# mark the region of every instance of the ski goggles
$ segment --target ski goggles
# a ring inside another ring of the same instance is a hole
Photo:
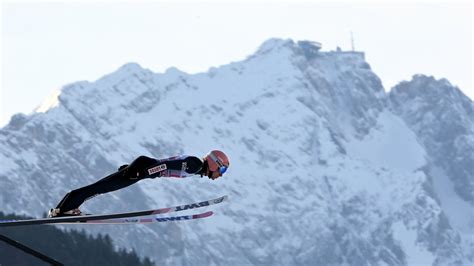
[[[223,174],[227,171],[228,167],[226,166],[220,166],[218,169],[220,174],[222,175]]]

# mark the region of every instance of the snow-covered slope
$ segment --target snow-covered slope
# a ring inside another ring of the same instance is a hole
[[[215,208],[216,216],[201,221],[147,226],[103,226],[85,227],[89,232],[109,232],[119,245],[131,247],[155,259],[158,264],[183,265],[374,265],[427,264],[442,265],[467,262],[470,258],[432,188],[432,153],[400,112],[390,108],[392,100],[385,93],[380,81],[365,61],[363,52],[318,52],[306,43],[296,43],[291,40],[270,39],[245,60],[214,68],[205,73],[190,75],[173,68],[162,74],[156,74],[135,64],[129,64],[95,82],[78,82],[67,86],[38,112],[30,116],[16,115],[8,125],[0,130],[0,190],[0,205],[3,211],[40,215],[59,201],[68,190],[93,182],[140,155],[163,157],[179,154],[203,155],[213,148],[223,149],[231,157],[231,167],[225,177],[215,181],[197,177],[180,180],[164,179],[146,180],[124,190],[95,198],[83,205],[83,211],[98,213],[168,206],[228,194],[231,201]],[[472,173],[464,178],[472,181]]]
[[[474,259],[474,103],[457,88],[453,86],[445,79],[437,80],[431,77],[416,74],[411,81],[399,83],[390,93],[390,101],[395,112],[400,115],[415,133],[429,155],[429,166],[424,170],[430,179],[435,198],[439,201],[443,211],[447,216],[450,224],[459,232],[471,259]]]

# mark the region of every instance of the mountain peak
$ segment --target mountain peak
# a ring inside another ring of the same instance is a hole
[[[99,81],[105,81],[116,80],[116,79],[120,80],[124,77],[135,75],[139,76],[147,72],[151,72],[151,71],[142,67],[137,63],[133,62],[130,62],[125,64],[120,67],[115,71],[99,79]]]
[[[418,85],[422,85],[424,87],[453,87],[453,86],[447,79],[443,78],[437,79],[433,76],[426,75],[422,74],[416,74],[412,76],[412,80],[408,82],[410,82],[414,83]]]
[[[295,45],[294,40],[290,39],[271,38],[266,41],[258,48],[257,53],[258,54],[265,54],[271,51],[277,51],[283,48],[290,48]]]
[[[137,63],[133,62],[129,62],[120,67],[117,71],[119,72],[123,72],[134,73],[143,71],[146,70]]]
[[[182,75],[186,75],[187,73],[183,71],[182,71],[176,67],[170,67],[166,69],[164,73],[166,75],[177,76]]]
[[[445,78],[437,79],[435,77],[419,74],[415,74],[410,81],[402,81],[390,90],[390,98],[393,100],[399,99],[401,100],[405,99],[405,100],[417,98],[423,99],[430,102],[435,101],[440,101],[447,102],[458,101],[464,103],[472,102],[458,87],[454,86]]]

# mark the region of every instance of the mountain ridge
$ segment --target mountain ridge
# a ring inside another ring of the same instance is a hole
[[[0,130],[1,188],[0,204],[8,211],[32,212],[37,215],[55,204],[69,190],[91,183],[142,154],[157,157],[165,157],[183,153],[204,154],[215,146],[230,154],[232,167],[223,179],[213,183],[200,178],[181,180],[146,180],[126,189],[88,201],[83,208],[96,213],[180,204],[228,192],[232,203],[215,211],[217,215],[208,221],[152,227],[138,226],[126,231],[107,227],[85,227],[92,233],[107,232],[119,243],[153,258],[159,264],[185,264],[192,259],[197,264],[267,264],[280,265],[349,264],[353,265],[386,264],[392,265],[425,263],[436,265],[456,264],[473,260],[468,248],[472,243],[459,241],[460,230],[451,226],[453,216],[445,211],[439,190],[433,189],[433,152],[427,149],[424,135],[416,130],[395,92],[386,93],[379,78],[371,70],[362,52],[320,52],[290,40],[271,39],[260,46],[256,53],[243,60],[191,75],[172,68],[159,75],[132,62],[94,82],[81,82],[65,86],[59,96],[59,104],[43,113],[15,116],[9,124]],[[29,201],[27,195],[35,195],[39,204]],[[460,182],[471,182],[473,176],[467,175]],[[38,189],[49,192],[45,194],[37,193]],[[157,249],[165,252],[156,256]],[[464,114],[453,112],[454,117]]]

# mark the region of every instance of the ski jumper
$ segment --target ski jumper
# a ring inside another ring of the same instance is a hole
[[[118,190],[131,185],[143,179],[161,177],[169,177],[184,178],[196,174],[202,174],[205,170],[205,163],[196,157],[183,155],[164,159],[156,159],[144,156],[140,156],[129,165],[124,165],[120,167],[118,171],[90,185],[77,189],[73,190],[65,195],[56,208],[59,208],[62,213],[79,208],[85,201],[98,195]]]

